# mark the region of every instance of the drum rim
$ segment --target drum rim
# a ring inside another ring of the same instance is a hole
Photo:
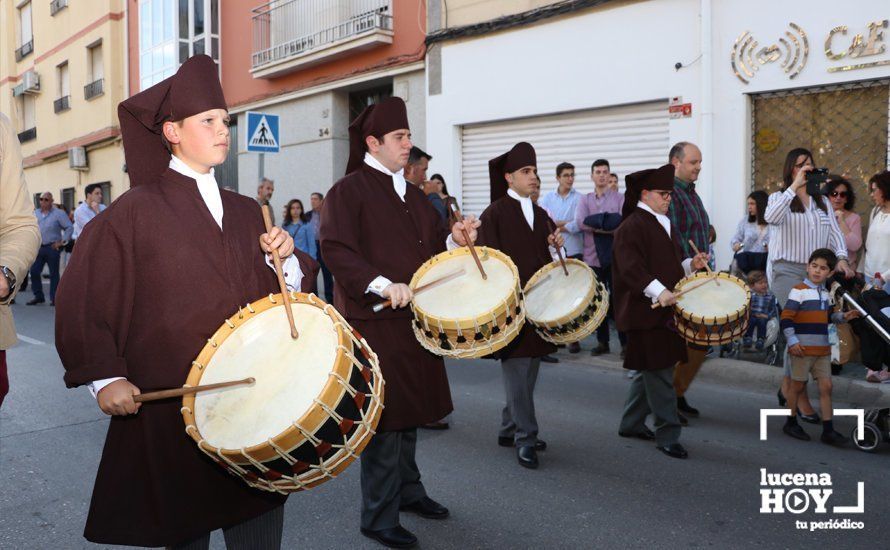
[[[529,322],[536,326],[543,326],[549,328],[556,326],[560,326],[571,322],[579,316],[585,311],[596,296],[596,291],[601,285],[597,278],[593,269],[584,262],[573,258],[570,258],[565,260],[567,266],[571,264],[581,266],[587,270],[592,277],[594,284],[587,292],[583,301],[571,311],[567,314],[552,320],[536,320],[529,316],[528,309],[526,306],[526,317]],[[550,272],[557,269],[561,269],[561,264],[558,260],[547,264],[534,273],[523,288],[523,300],[526,301],[526,295],[533,286]]]
[[[714,317],[709,317],[693,314],[683,309],[679,302],[673,305],[675,313],[682,318],[695,324],[718,325],[725,324],[739,319],[747,314],[751,298],[751,290],[746,283],[739,278],[723,272],[713,273],[722,282],[729,282],[742,288],[746,294],[746,299],[743,305],[736,310],[728,314]],[[674,293],[679,292],[686,283],[696,280],[710,277],[711,275],[705,272],[698,272],[682,279],[678,281],[674,288]]]
[[[238,328],[271,308],[281,306],[281,293],[266,296],[249,304],[228,318],[212,336],[193,362],[186,381],[186,385],[199,385],[203,370],[218,349]],[[183,397],[181,412],[186,425],[186,431],[202,450],[212,455],[220,455],[236,464],[245,465],[250,464],[244,454],[259,462],[272,460],[278,456],[276,450],[265,441],[242,449],[217,448],[201,437],[194,413],[196,395],[192,394]],[[346,355],[345,349],[352,349],[352,338],[346,328],[351,328],[333,307],[311,294],[290,292],[291,304],[301,304],[310,305],[322,310],[333,321],[338,345],[331,371],[347,378],[352,367],[352,362]],[[322,407],[312,407],[282,432],[270,438],[271,442],[289,452],[309,440],[294,424],[299,425],[311,434],[315,433],[330,417]],[[336,378],[330,375],[315,400],[332,409],[336,408],[346,391]],[[368,348],[375,384],[369,384],[372,390],[371,399],[377,399],[382,405],[384,384],[376,354]],[[375,430],[380,418],[379,413],[372,419],[371,434]],[[365,438],[356,451],[361,452],[369,438]],[[329,306],[335,315],[327,310]]]

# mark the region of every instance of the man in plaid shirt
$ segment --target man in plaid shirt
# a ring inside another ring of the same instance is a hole
[[[697,255],[689,243],[690,239],[700,251],[707,252],[709,248],[709,217],[695,188],[695,184],[701,170],[702,155],[700,150],[696,145],[689,142],[679,142],[670,149],[669,162],[675,166],[675,176],[674,189],[668,215],[671,222],[671,227],[677,230],[684,259]],[[679,412],[691,416],[698,416],[700,412],[686,402],[685,393],[703,362],[707,351],[706,347],[687,344],[688,361],[678,364],[674,372],[673,384],[677,395]],[[681,423],[686,424],[686,418],[680,414]]]

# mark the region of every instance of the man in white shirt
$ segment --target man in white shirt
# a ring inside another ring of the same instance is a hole
[[[104,211],[106,207],[103,203],[103,193],[101,184],[95,183],[86,186],[85,191],[85,200],[75,209],[74,218],[74,227],[72,235],[72,239],[76,240],[80,235],[83,230],[85,225],[91,221],[95,216]]]

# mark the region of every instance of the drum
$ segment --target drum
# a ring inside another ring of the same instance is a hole
[[[605,319],[608,311],[609,295],[604,285],[598,282],[592,269],[583,262],[575,259],[566,259],[567,277],[559,262],[553,262],[541,268],[528,281],[524,290],[524,299],[527,322],[531,323],[542,338],[554,344],[565,344],[578,341],[593,333]]]
[[[749,288],[740,278],[724,273],[717,273],[717,280],[693,289],[681,296],[674,307],[675,319],[679,333],[687,342],[704,346],[725,344],[742,337],[747,327],[751,293]],[[705,273],[697,273],[678,282],[673,292],[683,291],[684,287],[693,284],[698,285],[701,280],[710,276]]]
[[[484,247],[475,247],[487,276],[487,280],[483,279],[468,248],[463,247],[438,254],[420,266],[410,282],[412,290],[463,269],[465,274],[415,295],[411,305],[415,318],[412,327],[417,338],[423,347],[437,355],[458,358],[473,358],[488,355],[504,347],[520,332],[525,320],[525,314],[522,307],[518,270],[507,255],[495,249]]]
[[[256,379],[253,385],[201,392],[183,397],[182,413],[187,432],[210,458],[254,488],[272,492],[289,493],[314,487],[339,474],[359,455],[375,432],[383,407],[384,383],[377,357],[358,333],[329,305],[313,295],[291,293],[291,306],[299,337],[293,341],[280,293],[254,302],[228,319],[209,340],[192,365],[186,384],[191,386],[252,377]]]

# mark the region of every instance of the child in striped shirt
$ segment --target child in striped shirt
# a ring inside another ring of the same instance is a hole
[[[748,273],[747,281],[752,290],[750,308],[749,325],[743,339],[743,346],[750,349],[752,342],[752,336],[756,335],[756,349],[761,351],[764,347],[764,340],[766,336],[768,321],[776,316],[777,306],[777,299],[769,290],[767,276],[763,271],[753,270]]]
[[[809,436],[797,422],[797,401],[810,374],[818,381],[823,425],[822,442],[833,445],[840,445],[846,442],[846,438],[833,429],[831,394],[832,388],[830,359],[831,347],[828,328],[829,322],[842,323],[859,316],[858,311],[840,312],[832,314],[829,294],[824,283],[837,264],[837,257],[830,249],[821,248],[811,253],[807,266],[807,278],[792,289],[782,311],[780,325],[786,337],[791,358],[791,389],[786,402],[792,413],[782,430],[788,435],[801,440],[811,440]]]

